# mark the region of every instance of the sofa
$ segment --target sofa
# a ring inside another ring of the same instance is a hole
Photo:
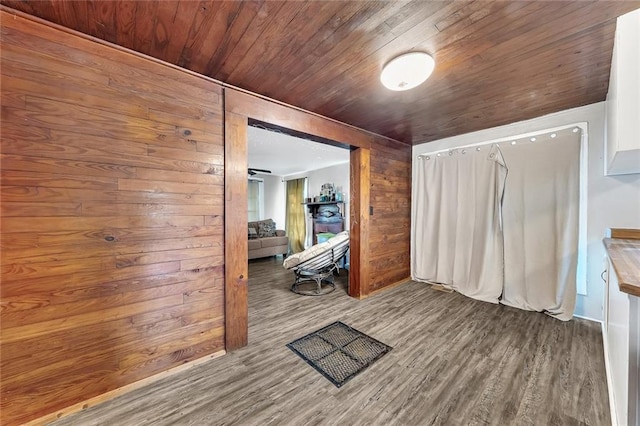
[[[265,220],[257,221],[248,223],[248,259],[253,259],[272,256],[280,254],[286,255],[288,251],[289,242],[288,238],[283,230],[276,229],[275,222],[270,218]]]

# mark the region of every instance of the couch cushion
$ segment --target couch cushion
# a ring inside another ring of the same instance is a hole
[[[284,245],[288,245],[288,237],[284,236],[286,237],[266,237],[261,239],[262,245],[263,248],[268,247],[272,247]]]
[[[249,240],[248,243],[248,248],[249,250],[253,250],[260,249],[262,246],[262,240],[260,239],[256,239],[252,240]]]

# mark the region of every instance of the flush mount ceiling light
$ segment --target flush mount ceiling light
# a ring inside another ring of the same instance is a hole
[[[387,88],[394,91],[402,91],[411,89],[426,81],[433,71],[435,63],[432,57],[426,53],[422,52],[411,52],[396,57],[386,64],[382,71],[380,79],[383,85]]]

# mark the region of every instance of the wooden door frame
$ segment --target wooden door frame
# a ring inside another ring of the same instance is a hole
[[[373,136],[366,132],[324,117],[232,88],[224,88],[225,134],[225,204],[224,237],[225,275],[225,347],[228,352],[248,345],[248,242],[246,234],[247,217],[247,126],[251,119],[350,145],[353,149],[351,153],[350,182],[350,243],[351,249],[349,283],[349,295],[356,298],[367,297],[369,279],[367,255],[369,236],[370,173],[370,152]]]

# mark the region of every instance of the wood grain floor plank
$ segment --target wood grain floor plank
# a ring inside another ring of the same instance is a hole
[[[281,267],[281,256],[251,261],[249,267],[249,346],[182,373],[58,421],[56,425],[128,424],[145,425],[445,425],[574,424],[601,425],[610,423],[600,324],[578,319],[564,323],[544,315],[473,300],[455,293],[438,292],[421,283],[410,282],[359,301],[346,296],[347,277],[344,272],[337,279],[337,291],[322,297],[303,297],[289,291],[294,275]],[[336,388],[284,345],[337,319],[395,348],[391,352],[341,388]]]

